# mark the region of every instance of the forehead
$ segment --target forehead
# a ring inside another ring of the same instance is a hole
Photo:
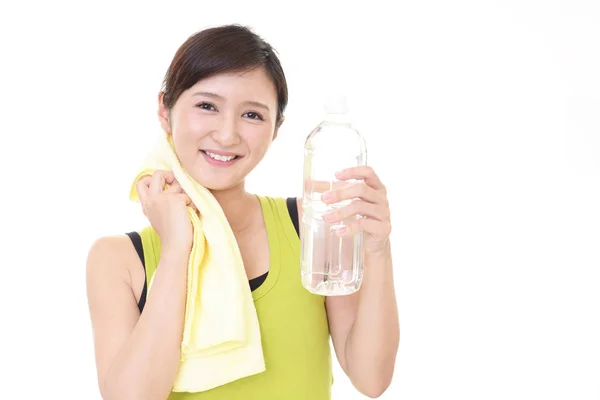
[[[277,94],[275,86],[263,68],[258,68],[247,71],[223,73],[206,78],[198,82],[187,91],[189,96],[197,92],[211,92],[228,99],[251,100],[261,100],[266,102],[271,101],[276,101]]]

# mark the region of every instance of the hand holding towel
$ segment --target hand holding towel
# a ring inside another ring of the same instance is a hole
[[[182,167],[174,151],[171,136],[162,135],[142,165],[133,183],[130,193],[130,200],[139,201],[136,188],[137,181],[146,175],[150,175],[157,170],[172,171],[176,179],[198,210],[188,207],[194,233],[188,268],[187,295],[183,338],[181,348],[181,363],[173,388],[177,392],[201,392],[252,375],[266,371],[257,315],[241,255],[234,235],[221,207],[210,191],[196,182]],[[150,294],[152,286],[152,279],[148,288]]]

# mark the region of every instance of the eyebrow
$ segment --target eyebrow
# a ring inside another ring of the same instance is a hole
[[[208,92],[200,91],[202,92],[196,92],[191,96],[204,96],[222,100],[224,100],[224,98],[216,93]],[[268,112],[270,112],[270,108],[266,105],[260,102],[254,101],[247,101],[243,103],[246,104],[251,105],[253,106],[264,109]]]

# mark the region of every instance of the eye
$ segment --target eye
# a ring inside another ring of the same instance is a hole
[[[196,105],[198,107],[204,110],[211,111],[216,111],[216,108],[211,104],[206,102],[202,102]]]
[[[249,112],[245,114],[244,115],[251,119],[262,120],[260,121],[264,120],[262,116],[259,114],[255,112]]]

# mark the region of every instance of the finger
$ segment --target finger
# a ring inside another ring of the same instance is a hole
[[[324,192],[332,189],[333,182],[325,181],[309,180],[305,180],[304,183],[304,191],[308,193],[314,192],[318,193],[322,193]]]
[[[331,204],[346,200],[349,200],[359,198],[365,201],[373,203],[378,203],[383,202],[382,196],[374,189],[365,183],[358,183],[354,184],[349,184],[339,189],[326,192],[322,194],[322,200],[326,203]]]
[[[389,215],[389,210],[385,206],[360,200],[356,200],[348,205],[335,210],[324,215],[323,218],[325,221],[330,223],[343,221],[351,217],[362,216],[372,218],[381,221],[388,219]]]
[[[164,174],[159,171],[157,171],[152,174],[151,180],[148,191],[149,195],[156,195],[162,192],[164,188],[165,183]]]
[[[170,185],[174,182],[176,181],[175,177],[173,172],[171,171],[160,170],[160,171],[163,175],[166,183]]]
[[[142,204],[146,201],[148,194],[148,190],[151,179],[149,175],[138,180],[136,184],[136,188],[138,196],[139,199]]]
[[[177,180],[173,180],[172,182],[165,191],[165,192],[172,193],[179,193],[183,192],[183,190],[180,184]]]
[[[151,180],[149,191],[150,194],[156,195],[162,192],[165,188],[165,184],[172,184],[174,180],[174,174],[170,171],[157,170],[153,174]]]
[[[389,236],[391,232],[391,223],[387,222],[384,222],[368,218],[364,218],[345,226],[337,230],[336,233],[339,236],[348,236],[363,232],[372,236],[376,240],[383,240]]]
[[[197,212],[198,212],[198,209],[191,198],[184,192],[182,192],[182,197],[185,201],[186,206],[188,206],[192,208]]]
[[[370,166],[358,166],[342,170],[336,173],[336,177],[341,180],[355,179],[360,180],[364,180],[366,184],[376,189],[383,189],[384,186],[378,176]]]
[[[191,199],[187,194],[183,193],[182,193],[177,196],[180,198],[185,202],[186,206],[189,206],[193,204]]]

